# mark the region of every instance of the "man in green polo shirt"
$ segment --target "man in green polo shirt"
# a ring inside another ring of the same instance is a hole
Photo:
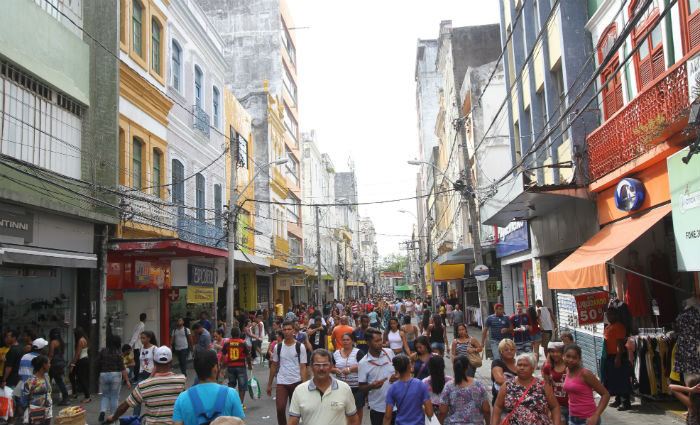
[[[293,394],[289,410],[289,416],[288,425],[297,425],[302,421],[309,424],[338,425],[346,425],[349,418],[349,425],[360,425],[359,417],[356,410],[354,397],[350,387],[344,382],[335,379],[330,376],[330,372],[332,365],[332,356],[326,349],[318,349],[313,352],[312,361],[313,379],[298,385]]]

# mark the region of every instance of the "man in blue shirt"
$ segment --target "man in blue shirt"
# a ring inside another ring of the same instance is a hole
[[[504,309],[503,304],[497,303],[494,307],[495,314],[488,316],[483,327],[481,343],[483,347],[485,342],[487,333],[490,328],[490,343],[493,359],[500,359],[500,354],[498,350],[498,345],[500,341],[510,336],[512,332],[510,319],[504,313]]]
[[[516,351],[518,355],[525,352],[531,352],[532,350],[530,331],[531,328],[529,316],[524,313],[524,305],[522,301],[516,301],[516,314],[511,316],[510,318],[513,335],[513,339],[516,344]]]
[[[239,418],[245,418],[241,401],[237,391],[233,388],[217,384],[217,377],[219,373],[219,366],[216,352],[208,350],[198,353],[194,360],[194,367],[200,383],[179,395],[174,405],[173,420],[173,425],[197,425],[203,421],[211,421],[220,416],[231,416]]]

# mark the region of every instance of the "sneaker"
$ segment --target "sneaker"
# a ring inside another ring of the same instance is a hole
[[[623,402],[617,409],[619,411],[626,411],[631,409],[631,404],[628,400],[627,402]]]
[[[609,405],[609,407],[614,408],[618,408],[622,403],[621,399],[618,397],[616,397],[615,401]]]
[[[100,412],[98,419],[99,424],[100,423],[104,423],[105,416],[105,412]]]

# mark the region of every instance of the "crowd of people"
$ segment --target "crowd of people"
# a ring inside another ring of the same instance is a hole
[[[556,340],[557,324],[553,313],[538,300],[536,308],[525,309],[522,302],[516,303],[516,314],[508,317],[499,303],[484,322],[481,340],[470,335],[461,306],[444,302],[434,313],[421,299],[335,301],[322,307],[301,304],[285,312],[279,300],[273,311],[240,312],[230,330],[221,321],[214,327],[204,312],[197,321],[178,317],[170,335],[170,346],[159,345],[154,332],[146,328],[147,314],[141,314],[127,344],[110,331],[97,359],[102,396],[98,422],[107,424],[122,419],[123,423],[195,425],[202,423],[239,423],[246,416],[244,403],[253,364],[269,364],[266,394],[274,397],[278,424],[359,425],[366,406],[371,425],[475,424],[598,425],[612,395],[616,399],[610,406],[623,410],[630,409],[630,365],[625,352],[625,329],[615,308],[608,309],[605,342],[607,355],[602,380],[582,366],[582,352],[569,333],[562,332]],[[66,347],[57,329],[49,331],[49,340],[11,331],[5,334],[4,364],[0,386],[13,388],[15,423],[50,424],[53,411],[52,382],[58,387],[60,407],[82,395],[82,403],[90,403],[88,349],[91,343],[82,328],[73,330],[75,350],[68,366],[65,361]],[[669,387],[688,408],[688,424],[697,425],[700,408],[700,378]],[[487,347],[491,347],[491,393],[475,376],[484,359]],[[194,385],[187,389],[186,375],[190,356],[195,372]],[[67,365],[73,394],[69,394],[63,379]],[[123,384],[129,388],[129,395],[120,402],[119,397]],[[540,371],[540,346],[546,356]],[[452,377],[446,370],[448,360],[452,365]],[[454,333],[448,336],[447,327],[454,326]],[[132,417],[122,417],[132,407]]]

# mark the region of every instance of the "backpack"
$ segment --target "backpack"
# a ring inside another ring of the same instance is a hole
[[[301,364],[300,357],[300,352],[301,344],[299,341],[295,341],[295,348],[297,356],[298,363]],[[280,343],[277,343],[275,348],[276,348],[278,358],[281,362],[281,353],[282,345],[284,345],[284,342]],[[306,361],[305,364],[307,363]]]
[[[195,387],[190,388],[187,392],[193,407],[194,412],[197,419],[198,425],[210,425],[210,423],[224,412],[228,391],[228,387],[220,386],[213,409],[210,413],[206,412]]]

